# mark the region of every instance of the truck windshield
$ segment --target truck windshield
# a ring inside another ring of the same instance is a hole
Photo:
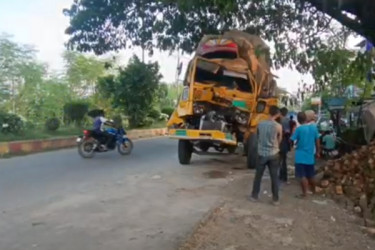
[[[203,66],[199,63],[196,68],[195,75],[195,82],[211,84],[216,84],[219,86],[226,87],[229,89],[236,89],[240,91],[245,92],[252,93],[252,88],[251,83],[246,74],[239,73],[232,71],[226,70],[219,66],[219,65],[207,62],[204,62]]]

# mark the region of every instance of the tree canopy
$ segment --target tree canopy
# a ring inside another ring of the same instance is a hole
[[[105,63],[92,56],[88,56],[72,51],[66,51],[63,56],[66,64],[66,77],[71,89],[79,96],[84,96],[90,93],[95,92],[95,88],[96,82],[98,78],[104,75],[105,71]]]
[[[310,3],[302,1],[278,0],[238,0],[234,1],[222,0],[179,0],[175,1],[165,0],[115,0],[111,1],[93,0],[76,0],[69,9],[64,10],[65,15],[70,18],[70,25],[65,32],[71,36],[67,46],[82,51],[93,51],[98,54],[121,49],[134,45],[139,46],[151,52],[156,48],[166,50],[180,48],[188,53],[194,51],[200,39],[206,34],[219,34],[228,30],[236,29],[259,35],[275,45],[274,64],[276,68],[295,65],[299,71],[304,72],[310,70],[309,59],[317,49],[328,46],[325,42],[327,37],[332,35],[331,18],[320,11]]]
[[[375,20],[373,16],[375,12],[375,2],[372,0],[312,0],[306,0],[320,11],[324,12],[334,18],[342,24],[346,26],[361,35],[366,37],[375,44]],[[302,2],[305,0],[299,0]]]
[[[96,82],[98,77],[104,74],[104,64],[95,58],[86,56],[75,52],[69,52],[65,53],[65,58],[67,62],[66,72],[63,72],[61,76],[48,72],[48,66],[40,62],[36,58],[36,52],[31,46],[19,44],[13,41],[10,35],[0,35],[0,109],[5,112],[9,112],[19,115],[27,121],[35,124],[43,122],[47,119],[54,117],[63,120],[63,106],[70,101],[81,98],[82,93],[76,90],[86,89],[91,86],[95,87]]]
[[[29,88],[36,83],[40,82],[45,72],[45,66],[36,61],[35,56],[35,50],[30,46],[18,44],[12,41],[11,36],[4,34],[0,35],[0,95],[1,99],[0,104],[2,104],[14,112],[16,112],[17,104],[20,99],[18,94],[22,88]],[[5,101],[10,99],[12,101],[7,104]]]
[[[155,103],[158,93],[161,76],[159,72],[159,65],[156,63],[143,63],[137,56],[133,56],[126,67],[122,70],[120,67],[118,76],[110,75],[100,78],[98,82],[98,88],[100,93],[106,97],[111,99],[115,108],[121,108],[129,116],[129,123],[131,127],[137,127],[144,126],[147,118]]]

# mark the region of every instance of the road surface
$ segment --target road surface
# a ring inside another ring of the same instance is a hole
[[[120,156],[116,151],[96,155],[95,159],[83,159],[78,156],[76,149],[71,149],[0,160],[0,250],[23,250],[27,249],[50,250],[75,250],[160,249],[165,250],[177,248],[196,224],[220,199],[220,188],[224,188],[231,181],[227,178],[209,178],[204,174],[215,169],[228,170],[228,165],[235,165],[232,158],[194,157],[192,166],[179,166],[177,159],[177,142],[164,138],[136,141],[133,153],[128,156]]]

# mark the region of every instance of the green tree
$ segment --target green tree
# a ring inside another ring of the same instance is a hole
[[[129,123],[131,127],[139,127],[144,125],[147,117],[154,105],[161,76],[159,72],[159,65],[156,63],[143,63],[137,56],[133,56],[128,65],[124,69],[120,69],[118,77],[112,75],[101,78],[98,83],[98,89],[106,97],[112,98],[114,107],[120,108],[125,111],[129,118]]]
[[[48,79],[44,79],[34,84],[25,85],[21,90],[19,95],[18,106],[18,113],[29,120],[34,123],[44,123],[45,120],[52,117],[55,117],[61,120],[63,119],[63,108],[64,104],[72,100],[72,92],[69,87],[60,77],[53,76]]]
[[[89,110],[89,105],[87,102],[81,101],[71,101],[73,102],[66,103],[63,108],[64,112],[65,119],[67,123],[71,123],[72,122],[76,124],[74,125],[81,126],[84,120],[85,116]]]
[[[70,18],[70,25],[66,31],[70,36],[68,47],[83,51],[93,51],[98,54],[102,54],[108,51],[122,49],[132,45],[139,45],[152,52],[155,47],[163,50],[180,48],[187,52],[193,52],[204,34],[219,34],[228,30],[236,29],[259,35],[263,38],[273,43],[275,48],[274,59],[274,67],[297,65],[299,72],[309,70],[308,59],[314,52],[326,46],[324,37],[331,36],[331,18],[326,15],[307,2],[303,1],[275,0],[238,0],[234,1],[220,0],[181,0],[173,1],[167,0],[161,1],[147,0],[81,1],[74,2],[70,9],[64,10],[65,15]]]
[[[4,34],[0,35],[0,93],[1,101],[4,107],[5,108],[15,113],[17,112],[17,97],[21,88],[32,81],[37,81],[41,76],[40,72],[42,71],[40,67],[35,60],[35,50],[29,46],[17,44],[11,40],[11,36]]]
[[[367,76],[372,67],[371,54],[369,53],[362,54],[354,51],[348,50],[346,47],[348,36],[351,32],[345,29],[344,32],[338,32],[328,40],[329,46],[318,51],[310,58],[309,62],[311,69],[311,73],[315,81],[315,84],[311,92],[318,93],[322,96],[334,96],[338,97],[344,95],[346,88],[350,85],[354,85],[363,89],[368,81]]]
[[[69,86],[72,91],[78,96],[84,96],[89,95],[95,93],[95,86],[98,78],[104,75],[105,71],[105,63],[92,56],[87,56],[76,52],[70,51],[66,51],[63,56],[66,64],[66,75]]]
[[[20,65],[19,68],[24,83],[19,86],[17,96],[15,99],[17,106],[16,110],[17,114],[21,115],[26,118],[34,121],[41,115],[40,111],[41,111],[43,104],[43,88],[44,80],[43,78],[46,72],[45,66],[35,61]]]

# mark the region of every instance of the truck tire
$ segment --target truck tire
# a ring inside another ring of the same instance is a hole
[[[189,165],[190,163],[193,150],[193,146],[190,141],[186,140],[179,140],[178,145],[178,155],[179,161],[181,165]]]
[[[249,136],[247,144],[247,167],[250,169],[255,169],[257,164],[258,157],[257,146],[257,135],[254,133],[253,133],[249,135]]]

